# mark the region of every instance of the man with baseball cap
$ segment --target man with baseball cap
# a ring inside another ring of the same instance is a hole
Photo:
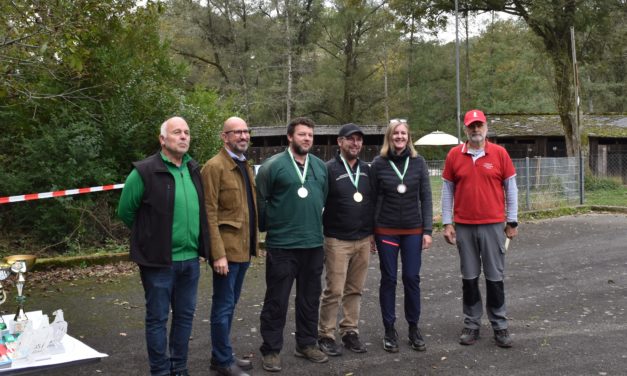
[[[488,129],[486,118],[481,110],[471,110],[466,113],[464,120],[467,142],[451,149],[447,156],[443,173],[442,200],[442,219],[444,226],[444,237],[447,242],[458,247],[463,281],[463,303],[464,325],[459,341],[463,345],[472,345],[478,340],[483,311],[481,294],[479,288],[479,276],[483,267],[486,283],[486,311],[493,330],[496,344],[507,349],[513,345],[508,329],[503,278],[504,274],[506,239],[517,236],[517,197],[516,172],[510,157],[504,148],[486,140]]]
[[[363,144],[363,132],[356,124],[348,123],[340,128],[337,140],[339,148],[337,155],[326,163],[328,174],[328,194],[323,215],[325,267],[326,271],[326,286],[321,296],[320,315],[318,330],[318,343],[321,350],[329,356],[341,356],[341,348],[336,344],[335,335],[339,307],[342,306],[342,314],[337,331],[346,349],[359,353],[366,352],[366,348],[360,340],[358,327],[362,292],[366,280],[372,239],[374,205],[371,192],[369,165],[358,158]]]

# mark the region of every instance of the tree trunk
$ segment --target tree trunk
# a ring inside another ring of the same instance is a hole
[[[352,121],[354,105],[354,90],[353,85],[356,63],[354,39],[353,25],[351,24],[346,26],[346,43],[344,49],[345,64],[344,69],[344,87],[342,108],[341,113],[343,122],[348,122]]]
[[[558,112],[564,132],[567,155],[571,157],[579,155],[581,145],[579,131],[577,127],[574,110],[576,111],[574,104],[573,86],[573,72],[571,63],[569,50],[570,42],[566,36],[557,41],[559,45],[552,54],[552,61],[555,73],[554,83],[556,95],[555,99]]]
[[[287,50],[287,82],[286,105],[286,123],[290,121],[291,117],[292,91],[292,79],[293,75],[292,58],[292,52],[291,35],[290,28],[289,5],[289,0],[285,0],[285,12],[286,34],[285,38],[286,42]]]

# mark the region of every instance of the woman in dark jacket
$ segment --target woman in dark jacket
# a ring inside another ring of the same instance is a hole
[[[415,350],[423,352],[426,348],[418,324],[420,313],[420,280],[421,256],[422,250],[430,247],[432,242],[432,200],[428,169],[424,158],[417,153],[413,146],[407,121],[403,119],[392,119],[386,131],[380,155],[375,158],[372,164],[372,179],[376,193],[375,236],[380,262],[381,275],[380,292],[380,303],[385,333],[382,345],[387,352],[398,352],[398,335],[395,329],[395,298],[399,252],[401,257],[404,297],[405,317],[409,326],[409,344]]]

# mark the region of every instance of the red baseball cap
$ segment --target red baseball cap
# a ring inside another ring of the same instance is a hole
[[[475,109],[476,110],[471,110],[466,113],[464,119],[464,123],[467,127],[471,124],[475,122],[479,122],[486,123],[487,121],[485,116],[483,112]]]

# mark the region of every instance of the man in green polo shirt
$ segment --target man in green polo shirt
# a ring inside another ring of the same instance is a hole
[[[201,182],[200,167],[187,153],[191,137],[189,128],[184,118],[174,117],[162,123],[160,137],[161,151],[141,161],[133,163],[134,168],[126,179],[118,207],[118,215],[131,230],[130,258],[139,265],[146,302],[145,333],[151,376],[188,375],[187,366],[188,346],[196,304],[196,295],[200,272],[199,256],[209,258],[209,235]],[[168,337],[167,324],[171,308],[172,312],[170,333]]]

